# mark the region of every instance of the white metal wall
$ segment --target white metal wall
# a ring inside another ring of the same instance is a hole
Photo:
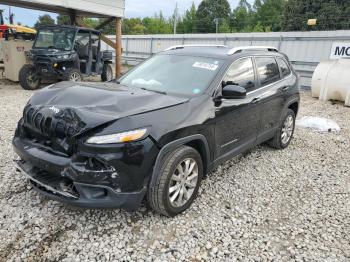
[[[302,77],[301,86],[310,87],[311,79],[314,70],[318,63],[329,58],[333,42],[350,42],[350,30],[343,30],[339,31],[323,31],[301,32],[281,32],[259,33],[212,34],[197,34],[175,35],[135,35],[123,36],[123,57],[126,62],[133,63],[141,61],[153,54],[163,50],[168,47],[175,45],[186,44],[223,44],[232,47],[251,45],[265,45],[274,46],[282,52],[287,54],[292,62],[294,67]],[[109,49],[105,45],[104,49]]]

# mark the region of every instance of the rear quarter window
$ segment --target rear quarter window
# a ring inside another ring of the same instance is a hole
[[[285,77],[291,74],[291,70],[289,66],[286,62],[286,61],[280,58],[278,58],[276,59],[279,66],[281,70],[282,76]]]
[[[264,86],[275,82],[279,80],[280,80],[280,73],[279,68],[276,61],[273,57],[256,57],[255,60],[256,60],[256,64],[258,75],[260,80],[261,86]]]

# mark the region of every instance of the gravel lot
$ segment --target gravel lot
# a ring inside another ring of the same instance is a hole
[[[19,86],[2,83],[0,87],[0,176],[0,261],[22,260],[37,261],[77,260],[162,261],[233,261],[237,260],[264,261],[273,259],[277,261],[304,260],[350,261],[350,114],[350,108],[328,102],[321,102],[311,97],[309,92],[303,93],[300,117],[306,115],[327,117],[335,120],[343,128],[339,134],[331,133],[321,134],[311,130],[297,129],[294,140],[289,148],[283,151],[276,151],[264,146],[259,147],[222,165],[203,182],[199,196],[190,210],[181,216],[171,219],[163,217],[143,207],[137,212],[131,213],[121,210],[87,210],[74,208],[46,199],[30,189],[23,177],[15,172],[12,162],[13,156],[11,142],[16,123],[21,116],[22,110],[32,92],[22,90]]]

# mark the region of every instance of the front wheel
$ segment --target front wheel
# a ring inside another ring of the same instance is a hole
[[[275,135],[268,143],[271,147],[278,149],[284,149],[288,147],[293,137],[294,132],[295,128],[295,119],[296,117],[294,111],[290,109],[288,109],[284,115],[281,126],[280,126]]]
[[[19,73],[19,82],[23,89],[28,90],[34,90],[39,88],[41,83],[41,80],[36,71],[36,70],[33,65],[25,64],[21,69]]]
[[[79,70],[75,68],[67,68],[64,73],[63,75],[63,79],[64,81],[81,82],[82,80],[82,76]]]
[[[113,69],[111,65],[112,64],[104,64],[103,66],[103,70],[101,75],[101,79],[103,82],[107,82],[113,80]]]
[[[197,195],[203,175],[203,163],[200,154],[193,148],[186,146],[182,146],[171,152],[166,155],[163,160],[159,175],[156,180],[155,185],[149,189],[148,196],[148,202],[152,209],[166,216],[173,217],[183,212],[190,207]]]

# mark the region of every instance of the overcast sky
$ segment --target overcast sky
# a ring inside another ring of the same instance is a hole
[[[156,12],[163,11],[164,16],[168,17],[172,15],[174,11],[176,3],[177,1],[180,14],[181,14],[187,9],[189,9],[193,1],[194,1],[197,6],[202,0],[126,0],[126,17],[138,17],[153,16]],[[20,22],[25,25],[33,26],[39,16],[48,12],[41,12],[32,10],[13,7],[11,11],[15,13],[15,22]],[[5,9],[5,17],[8,18],[8,6],[0,5],[0,9]],[[236,7],[239,0],[229,0],[232,8]],[[50,14],[55,18],[57,16],[54,14]],[[8,23],[8,20],[5,21]]]

